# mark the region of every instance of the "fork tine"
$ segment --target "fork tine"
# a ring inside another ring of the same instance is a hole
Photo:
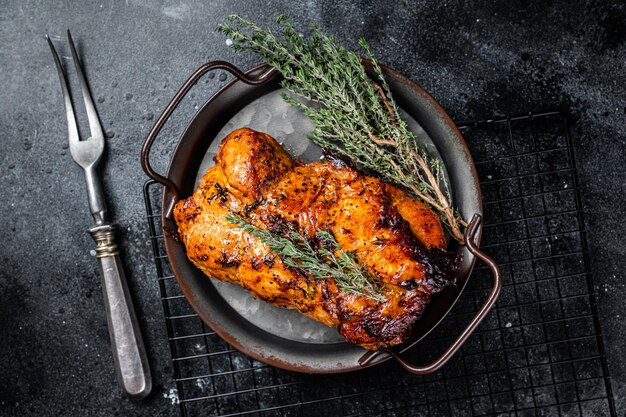
[[[71,98],[64,73],[59,56],[49,36],[46,33],[46,38],[51,50],[60,81],[68,125],[69,138],[70,146],[71,146],[75,143],[79,142],[79,134]]]
[[[98,140],[104,140],[104,135],[102,129],[94,103],[85,77],[83,71],[74,43],[71,36],[70,30],[68,28],[67,33],[72,55],[79,81],[83,94],[84,101],[87,114],[92,138]]]

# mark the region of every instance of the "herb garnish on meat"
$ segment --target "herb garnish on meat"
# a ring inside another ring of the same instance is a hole
[[[258,228],[234,214],[228,214],[225,219],[230,223],[237,226],[267,245],[273,252],[279,256],[284,264],[316,279],[334,279],[338,287],[344,292],[358,294],[382,302],[385,298],[381,292],[380,284],[376,280],[358,260],[356,256],[343,250],[331,233],[324,231],[316,231],[316,242],[310,241],[299,233],[292,231],[288,232],[286,237],[268,230]]]

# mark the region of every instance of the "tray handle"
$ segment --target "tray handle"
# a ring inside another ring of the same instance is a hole
[[[219,61],[212,61],[203,65],[194,72],[177,92],[158,119],[146,139],[142,147],[141,154],[141,165],[147,176],[161,184],[174,195],[171,202],[165,213],[165,218],[170,218],[174,205],[180,196],[180,191],[176,184],[167,178],[159,174],[152,168],[149,158],[150,152],[153,144],[160,131],[171,115],[189,91],[198,81],[203,75],[212,70],[220,69],[227,71],[243,82],[250,85],[258,85],[263,83],[270,79],[278,71],[273,67],[257,77],[250,77],[228,62]]]
[[[465,244],[470,252],[486,264],[490,268],[493,279],[493,286],[486,301],[465,329],[440,357],[433,362],[427,365],[414,365],[410,363],[398,353],[386,348],[379,349],[378,351],[369,352],[359,359],[359,364],[364,367],[376,357],[378,353],[384,352],[392,356],[404,369],[413,374],[422,375],[433,373],[442,367],[458,350],[484,318],[494,304],[500,292],[502,285],[501,271],[498,265],[489,257],[478,249],[476,232],[482,219],[478,213],[474,215],[465,233]]]

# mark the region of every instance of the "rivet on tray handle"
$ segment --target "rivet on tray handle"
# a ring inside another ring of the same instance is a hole
[[[427,365],[413,365],[406,360],[399,354],[389,349],[381,349],[375,352],[369,352],[362,357],[359,361],[360,366],[365,366],[373,360],[377,356],[377,353],[383,352],[388,354],[395,358],[402,367],[409,372],[419,375],[429,374],[434,372],[441,368],[458,350],[484,318],[494,304],[500,292],[502,285],[501,272],[499,266],[490,258],[478,249],[476,239],[476,232],[481,221],[481,216],[475,213],[465,233],[465,244],[470,252],[486,264],[490,268],[493,278],[493,287],[486,301],[476,315],[465,329],[457,338],[451,346],[435,361]]]
[[[144,171],[149,177],[165,186],[173,195],[171,202],[165,213],[167,218],[170,218],[174,205],[179,198],[180,194],[178,187],[170,180],[155,172],[150,164],[149,155],[154,141],[166,122],[188,92],[198,81],[203,75],[212,70],[221,69],[229,72],[237,78],[247,84],[254,85],[262,84],[272,78],[278,72],[272,68],[259,76],[254,78],[250,77],[228,62],[222,61],[213,61],[203,65],[194,72],[179,90],[172,99],[156,122],[143,145],[141,152],[141,164]]]

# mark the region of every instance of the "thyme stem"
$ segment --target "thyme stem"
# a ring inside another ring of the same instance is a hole
[[[281,72],[283,76],[282,87],[314,103],[310,104],[283,94],[284,99],[290,104],[299,108],[313,121],[315,128],[309,135],[309,139],[321,147],[337,152],[352,159],[362,167],[376,172],[388,181],[404,187],[409,193],[421,200],[436,212],[456,240],[463,244],[463,235],[460,228],[468,224],[453,209],[448,185],[443,176],[444,168],[442,162],[428,156],[424,149],[418,149],[415,137],[401,117],[381,68],[364,39],[358,40],[372,64],[374,77],[368,76],[361,58],[339,44],[334,36],[324,34],[319,27],[310,25],[311,33],[308,37],[301,36],[288,19],[281,15],[275,20],[281,29],[277,35],[270,29],[262,29],[250,21],[237,16],[229,16],[227,23],[219,25],[216,30],[232,38],[234,50],[255,52],[269,64]]]
[[[335,239],[332,234],[326,231],[318,231],[315,236],[320,245],[315,245],[300,233],[292,231],[285,237],[267,230],[258,228],[232,213],[226,216],[227,221],[255,237],[268,246],[275,254],[279,256],[284,264],[316,279],[333,279],[341,291],[352,293],[367,297],[379,302],[385,301],[381,286],[358,260],[355,255],[344,251]]]

